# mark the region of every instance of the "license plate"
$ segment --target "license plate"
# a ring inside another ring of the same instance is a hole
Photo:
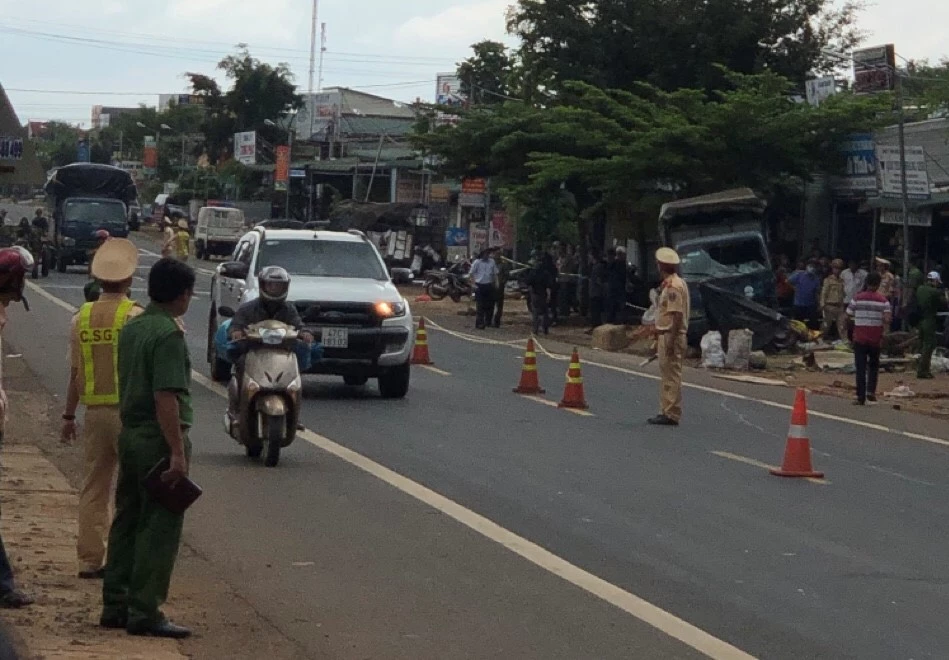
[[[348,348],[348,328],[322,328],[322,344],[324,348]]]

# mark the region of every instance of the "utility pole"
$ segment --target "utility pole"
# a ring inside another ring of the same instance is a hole
[[[318,0],[313,0],[312,6],[311,29],[311,41],[309,65],[309,73],[308,96],[308,114],[310,117],[310,130],[306,138],[312,137],[313,121],[313,116],[315,108],[314,96],[314,84],[316,57],[316,47],[318,16]]]
[[[327,27],[326,23],[322,23],[321,28],[321,44],[319,62],[319,66],[317,86],[317,91],[321,93],[323,81],[323,72],[324,58],[327,48]]]
[[[910,256],[909,198],[908,194],[907,167],[905,149],[905,113],[902,77],[894,67],[896,99],[898,107],[898,136],[901,184],[901,201],[903,228],[903,266],[902,273],[904,292],[909,280]],[[904,318],[904,331],[907,322]]]

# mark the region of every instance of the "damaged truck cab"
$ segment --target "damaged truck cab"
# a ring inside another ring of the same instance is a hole
[[[662,244],[676,250],[681,258],[680,275],[688,284],[691,302],[688,336],[690,344],[697,344],[710,327],[701,296],[700,284],[707,283],[742,296],[759,304],[773,308],[777,307],[776,284],[766,240],[765,211],[767,203],[749,189],[736,189],[667,203],[660,208],[659,231]]]

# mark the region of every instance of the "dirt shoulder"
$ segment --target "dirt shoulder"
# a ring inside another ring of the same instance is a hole
[[[193,628],[196,636],[184,643],[128,637],[124,632],[106,631],[97,626],[101,602],[101,582],[78,580],[75,553],[77,489],[81,474],[81,448],[61,445],[58,436],[61,403],[45,389],[17,356],[15,348],[4,341],[4,385],[11,403],[2,456],[3,474],[0,483],[3,537],[20,587],[35,597],[37,604],[27,609],[0,613],[28,658],[70,660],[97,658],[172,660],[187,657],[204,659],[259,658],[294,660],[305,657],[298,646],[277,630],[232,587],[219,569],[186,543],[182,546],[166,613],[174,619]]]

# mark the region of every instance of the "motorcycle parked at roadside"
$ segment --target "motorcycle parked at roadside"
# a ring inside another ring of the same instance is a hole
[[[249,457],[258,458],[263,454],[266,467],[275,467],[279,461],[281,451],[293,443],[298,427],[303,387],[302,372],[309,368],[314,352],[321,352],[321,346],[308,346],[293,328],[275,320],[269,320],[249,326],[245,338],[227,343],[227,354],[232,363],[243,357],[243,367],[240,371],[240,384],[234,378],[229,387],[229,393],[236,402],[234,410],[229,406],[224,418],[225,431],[244,448]],[[233,318],[233,310],[221,307],[217,312],[228,319]],[[222,327],[226,337],[229,320]],[[238,387],[238,395],[230,390]]]
[[[471,264],[465,260],[456,262],[449,267],[426,273],[425,292],[434,300],[441,300],[448,296],[455,302],[459,302],[464,297],[469,297],[473,295],[474,289],[467,275]]]

